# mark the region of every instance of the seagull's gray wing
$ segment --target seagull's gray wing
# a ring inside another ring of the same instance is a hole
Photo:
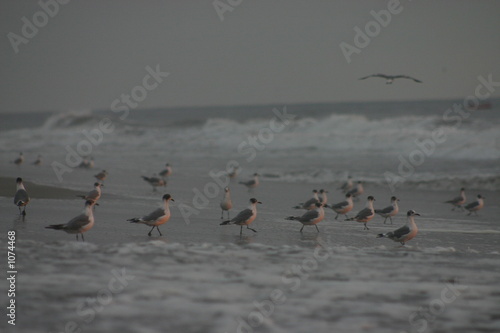
[[[382,214],[387,214],[391,213],[394,209],[394,207],[393,206],[390,206],[386,207],[382,209],[377,209],[376,208],[375,213]]]
[[[301,216],[298,220],[301,222],[308,222],[318,217],[319,216],[319,212],[316,210],[309,210]]]
[[[345,201],[338,203],[332,206],[333,209],[341,209],[349,205],[350,204],[346,201]]]
[[[365,208],[359,212],[356,216],[355,218],[358,219],[364,219],[374,214],[372,210],[368,208]]]
[[[91,191],[87,194],[86,199],[95,200],[99,198],[99,192],[95,189]]]
[[[399,238],[403,237],[411,232],[411,229],[409,228],[410,227],[406,225],[398,229],[393,232],[392,233],[392,237],[395,238],[399,239]]]
[[[141,218],[142,221],[150,222],[155,221],[161,217],[165,215],[165,211],[163,208],[159,208],[149,214]]]
[[[470,210],[468,209],[472,209],[478,206],[479,206],[479,202],[477,201],[470,203],[465,206],[465,209]]]
[[[320,202],[317,199],[313,198],[311,198],[302,205],[304,207],[308,207],[315,204],[315,203]]]
[[[89,223],[91,219],[87,215],[83,213],[79,215],[70,220],[64,227],[63,229],[70,230],[77,230],[83,227]]]
[[[29,197],[27,193],[24,189],[20,189],[15,193],[14,202],[17,206],[19,202],[22,201],[22,203],[27,203],[25,202],[29,201]]]
[[[360,78],[359,80],[363,80],[371,77],[379,77],[387,79],[390,77],[388,76],[387,75],[378,73],[379,74],[375,74],[369,75],[365,77]]]
[[[247,208],[238,213],[232,220],[231,218],[231,222],[235,224],[246,222],[253,214],[253,212],[251,209]]]

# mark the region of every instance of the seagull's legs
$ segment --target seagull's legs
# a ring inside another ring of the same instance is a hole
[[[392,226],[393,223],[392,218],[390,215],[389,218]]]
[[[240,237],[242,234],[242,224],[240,227]]]
[[[386,224],[387,218],[387,216],[384,221],[384,224]],[[392,223],[391,222],[391,224],[392,224]]]
[[[223,214],[224,210],[222,210],[221,213],[221,219],[223,219]]]
[[[316,227],[318,234],[320,232],[317,226],[317,225],[314,226]]]
[[[301,234],[303,230],[303,229],[305,225],[304,224],[300,230]]]
[[[85,241],[84,238],[83,233],[80,234],[83,242]]]
[[[366,221],[364,224],[364,230],[369,230],[369,228],[367,226]]]
[[[336,221],[339,215],[338,212],[335,218]]]
[[[156,226],[156,228],[158,232],[160,235],[161,237],[162,235],[162,233],[160,231],[158,226]]]
[[[257,232],[255,229],[251,228],[247,225],[247,229],[249,229],[253,231],[253,232]]]
[[[148,236],[151,236],[151,232],[154,230],[155,226],[154,225],[150,231],[149,230]]]

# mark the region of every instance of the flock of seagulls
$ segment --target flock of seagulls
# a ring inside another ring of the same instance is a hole
[[[393,224],[393,217],[399,213],[398,198],[393,195],[390,199],[390,205],[381,209],[374,209],[375,198],[371,195],[367,197],[365,207],[351,217],[347,215],[354,209],[354,203],[365,191],[361,181],[354,183],[350,175],[344,184],[337,189],[344,193],[345,200],[332,204],[328,204],[327,189],[312,190],[312,198],[291,208],[306,210],[303,214],[289,216],[284,219],[301,222],[302,226],[299,232],[302,232],[305,226],[314,226],[319,233],[317,224],[325,219],[325,208],[330,208],[336,214],[335,221],[342,215],[345,217],[344,221],[354,221],[363,224],[365,230],[369,230],[368,224],[377,214],[384,218],[384,225],[388,220]],[[64,224],[56,224],[47,226],[48,229],[61,230],[71,234],[76,234],[76,240],[80,234],[83,242],[84,240],[83,233],[91,229],[94,224],[93,210],[101,197],[103,184],[109,174],[105,169],[93,176],[99,181],[94,183],[94,188],[84,195],[77,196],[85,200],[85,206],[83,212]],[[258,232],[250,226],[257,216],[257,204],[263,203],[255,198],[250,198],[250,205],[230,219],[230,212],[233,207],[230,188],[225,186],[223,196],[220,204],[222,221],[226,212],[228,217],[219,225],[240,225],[240,236],[242,235],[244,226],[254,232]],[[159,226],[169,221],[171,216],[169,202],[174,200],[169,193],[162,196],[163,206],[144,216],[127,219],[130,223],[145,224],[151,228],[147,236],[151,236],[155,228],[160,236],[162,235]],[[402,227],[391,232],[377,234],[379,238],[388,238],[404,245],[419,233],[413,217],[421,215],[410,209],[407,213],[407,223]],[[461,188],[459,196],[444,202],[453,206],[452,210],[459,209],[463,211],[468,211],[468,215],[475,214],[484,207],[484,197],[479,194],[476,200],[466,204],[465,188]],[[16,192],[14,196],[14,203],[18,208],[21,216],[26,217],[26,207],[31,200],[21,178],[16,178]],[[172,175],[172,167],[167,163],[164,170],[159,173],[160,177],[156,176],[152,177],[140,176],[152,186],[155,192],[160,185],[166,187],[168,177]],[[252,179],[238,182],[252,192],[259,184],[259,174],[254,173]],[[227,173],[229,178],[235,178],[238,173],[238,167]],[[22,152],[14,163],[21,164],[24,159]]]

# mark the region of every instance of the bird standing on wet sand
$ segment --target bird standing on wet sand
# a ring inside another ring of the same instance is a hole
[[[107,177],[108,176],[108,172],[105,170],[102,171],[97,174],[93,176],[95,177],[95,178],[101,181],[104,181]]]
[[[460,191],[460,195],[451,200],[445,202],[445,203],[449,203],[453,205],[452,211],[453,211],[457,208],[459,208],[463,211],[464,209],[462,205],[464,205],[466,201],[465,188],[461,188]]]
[[[375,213],[385,218],[384,223],[385,225],[386,223],[387,218],[389,218],[392,226],[392,216],[394,216],[398,214],[399,210],[398,203],[399,199],[392,195],[391,200],[391,205],[382,209],[375,209]]]
[[[40,155],[38,155],[36,160],[33,163],[33,165],[38,166],[42,165],[42,156]]]
[[[26,207],[30,200],[30,198],[24,186],[22,178],[18,177],[16,180],[16,192],[14,198],[14,202],[16,206],[18,206],[20,214],[23,216],[26,216]],[[21,207],[24,207],[23,211],[21,213]]]
[[[337,189],[339,189],[344,193],[346,193],[350,191],[353,187],[352,177],[348,175],[347,180],[342,186]]]
[[[89,200],[85,202],[85,208],[83,212],[79,215],[75,217],[65,224],[50,225],[44,228],[58,230],[62,230],[70,234],[76,234],[76,239],[78,242],[78,234],[80,234],[83,242],[84,240],[83,233],[89,230],[93,227],[94,223],[93,208],[91,207],[95,204]]]
[[[258,232],[256,230],[249,227],[249,226],[255,219],[257,215],[257,211],[256,204],[263,204],[255,198],[250,198],[250,206],[237,214],[233,219],[225,221],[220,224],[221,225],[235,224],[240,226],[240,237],[242,234],[242,230],[244,225],[246,225],[248,230],[249,229],[253,231]]]
[[[301,216],[290,216],[284,219],[289,220],[295,220],[301,222],[303,225],[300,231],[301,233],[305,225],[313,225],[316,227],[318,233],[319,231],[317,224],[320,222],[324,219],[324,211],[323,206],[320,202],[316,202],[315,207],[317,207],[313,210],[309,210],[306,212]]]
[[[233,206],[230,194],[230,190],[229,187],[225,187],[224,190],[225,191],[224,196],[221,202],[220,201],[220,206],[222,210],[221,213],[221,219],[223,219],[223,212],[226,211],[227,211],[228,219],[230,219],[229,212],[230,209],[232,209],[232,205]]]
[[[81,195],[77,196],[80,197],[88,201],[92,201],[95,204],[97,204],[97,202],[101,196],[102,193],[101,188],[103,185],[97,182],[95,182],[94,185],[94,189],[90,191],[85,195]]]
[[[466,215],[470,216],[472,213],[473,212],[477,215],[478,215],[477,212],[478,211],[484,207],[484,199],[485,199],[482,195],[478,194],[477,197],[476,201],[470,203],[465,206],[464,208],[470,212]]]
[[[313,197],[310,199],[303,203],[301,203],[293,207],[293,208],[298,209],[302,209],[311,210],[316,208],[315,204],[320,201],[318,196],[318,192],[315,188],[312,192],[313,192]]]
[[[241,181],[238,183],[245,185],[248,189],[249,191],[255,188],[259,185],[259,177],[258,179],[259,174],[255,173],[254,173],[253,177],[254,177],[253,179],[245,182]]]
[[[369,230],[368,226],[367,228],[367,224],[375,215],[375,213],[373,207],[373,203],[375,200],[373,196],[369,196],[367,199],[366,207],[358,213],[355,217],[344,220],[347,221],[356,221],[362,223],[364,223],[364,230]]]
[[[156,192],[156,187],[162,186],[165,187],[167,186],[167,183],[165,179],[156,177],[152,177],[140,176],[153,187],[153,191]]]
[[[406,242],[412,239],[417,235],[418,231],[417,225],[416,225],[414,220],[414,216],[421,216],[413,210],[409,210],[407,213],[407,224],[404,226],[396,230],[391,232],[378,234],[376,238],[381,238],[383,237],[388,238],[396,242],[400,242],[404,246]]]
[[[22,152],[21,152],[18,157],[14,160],[14,164],[18,165],[19,167],[24,161],[24,156]]]
[[[347,193],[352,195],[353,199],[356,198],[364,193],[364,189],[361,181],[358,181],[355,187],[349,191]]]
[[[151,233],[155,227],[156,228],[161,237],[162,234],[157,226],[164,224],[169,220],[171,215],[169,207],[169,200],[174,201],[170,194],[165,194],[162,198],[164,206],[163,208],[159,208],[147,215],[140,218],[134,218],[126,220],[132,223],[139,223],[147,225],[152,227],[147,236],[151,236]]]
[[[320,189],[319,191],[318,198],[320,203],[324,206],[327,204],[328,200],[327,195],[328,191],[323,189]]]
[[[165,177],[167,178],[171,175],[173,171],[172,168],[169,163],[166,163],[165,167],[166,168],[159,173],[159,174],[161,177]]]
[[[329,206],[327,205],[326,207],[331,207],[333,211],[335,211],[337,214],[335,218],[337,221],[338,216],[341,214],[345,215],[346,218],[349,218],[346,214],[352,210],[354,206],[352,198],[352,195],[349,193],[345,194],[346,200],[336,204]]]

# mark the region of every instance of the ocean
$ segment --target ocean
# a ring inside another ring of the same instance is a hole
[[[108,111],[92,110],[0,114],[0,244],[7,250],[9,231],[15,231],[15,325],[7,315],[0,325],[9,332],[348,332],[496,332],[500,330],[500,294],[497,286],[500,275],[500,100],[493,100],[491,108],[472,109],[459,100],[429,101],[204,107]],[[329,204],[344,200],[338,187],[349,177],[364,184],[365,192],[348,215],[363,209],[367,195],[374,195],[376,208],[387,207],[392,194],[400,198],[400,211],[390,226],[377,215],[364,231],[361,223],[333,219],[336,214],[327,208],[325,220],[318,224],[320,231],[308,226],[300,233],[301,224],[284,218],[304,212],[291,207],[310,198],[312,189],[327,189]],[[85,242],[77,242],[74,235],[44,228],[48,225],[67,222],[83,209],[83,200],[76,196],[92,189],[96,174],[103,169],[109,171],[95,215],[95,226],[85,234]],[[257,233],[234,226],[221,226],[219,203],[226,185],[230,187],[234,204],[231,216],[247,206],[251,196],[263,202],[252,225]],[[171,220],[160,228],[164,236],[147,236],[148,228],[125,220],[147,214],[159,206],[164,192],[173,196]],[[417,210],[418,235],[405,246],[375,235],[403,226],[409,209]],[[443,203],[457,196],[463,186],[469,203],[479,194],[485,197],[485,208],[470,216]],[[23,219],[12,201],[17,176],[22,177],[32,198]],[[140,177],[157,175],[168,162],[174,168],[167,185],[155,191]],[[250,179],[254,173],[260,174],[260,185],[250,192],[238,182]],[[85,159],[95,161],[92,169],[77,167]],[[239,166],[237,179],[229,179],[226,173]],[[12,163],[22,151],[25,161],[20,166]],[[39,154],[44,161],[39,167],[32,164]],[[1,290],[9,290],[11,282],[4,279]]]

